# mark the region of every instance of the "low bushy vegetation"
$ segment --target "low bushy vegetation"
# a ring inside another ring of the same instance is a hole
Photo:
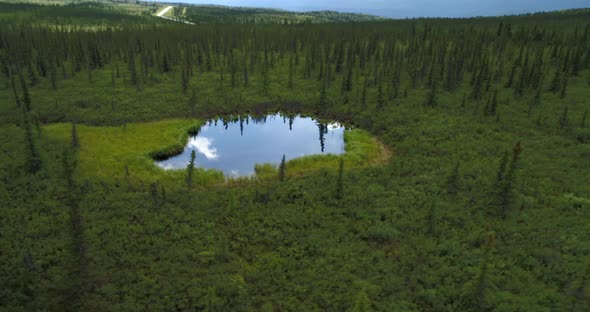
[[[13,311],[204,311],[587,311],[590,304],[590,146],[587,139],[590,77],[590,32],[587,9],[525,16],[464,19],[427,19],[315,25],[189,25],[136,23],[127,27],[77,29],[73,19],[72,31],[45,25],[33,26],[9,20],[0,27],[0,310]],[[342,157],[311,157],[286,162],[281,170],[270,165],[257,167],[261,179],[223,183],[220,173],[198,169],[167,173],[153,165],[150,156],[177,151],[191,129],[210,117],[250,113],[262,114],[281,110],[338,120],[362,130],[347,132],[347,153]],[[29,14],[16,7],[10,14]]]

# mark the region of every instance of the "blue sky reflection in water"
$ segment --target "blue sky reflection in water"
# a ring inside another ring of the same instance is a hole
[[[260,118],[244,117],[242,121],[230,122],[226,125],[221,120],[210,122],[201,128],[198,135],[191,137],[182,154],[156,163],[164,169],[185,169],[190,161],[191,150],[196,150],[196,166],[208,169],[212,168],[223,171],[226,176],[248,176],[254,173],[255,164],[270,163],[278,165],[284,153],[287,160],[307,155],[322,154],[344,154],[344,127],[336,123],[328,124],[322,124],[311,118],[298,116],[290,118],[276,114]]]

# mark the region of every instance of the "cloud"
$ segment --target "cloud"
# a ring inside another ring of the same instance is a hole
[[[162,169],[167,170],[177,169],[173,164],[169,163],[157,162],[157,165],[161,167]]]
[[[332,124],[328,124],[327,127],[328,131],[332,131],[341,129],[342,127],[343,126],[338,123],[330,123]]]
[[[216,148],[212,146],[213,140],[205,137],[201,137],[197,136],[198,137],[191,138],[188,144],[191,148],[204,155],[208,159],[217,159],[219,156]]]

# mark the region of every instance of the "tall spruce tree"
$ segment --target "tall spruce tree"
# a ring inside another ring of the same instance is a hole
[[[54,58],[52,57],[50,60],[49,69],[49,73],[51,85],[53,90],[57,90],[58,89],[57,76],[57,70]]]
[[[478,311],[488,311],[487,300],[487,294],[489,286],[488,271],[488,258],[487,251],[483,258],[481,263],[479,272],[473,295],[474,304]]]
[[[432,201],[430,205],[430,210],[428,218],[428,233],[431,237],[435,237],[435,239],[438,235],[438,225],[437,227],[438,221],[438,209],[436,201]]]
[[[355,299],[354,304],[351,310],[349,311],[354,312],[370,312],[372,311],[371,302],[365,290],[363,288],[357,295]]]
[[[438,103],[438,83],[435,81],[433,81],[429,89],[426,100],[425,105],[428,107],[436,107]]]
[[[322,82],[320,87],[320,91],[318,103],[318,108],[320,111],[324,111],[327,110],[328,103],[327,92],[327,82],[323,81]]]
[[[363,86],[361,94],[361,99],[360,101],[361,105],[361,109],[364,110],[367,108],[367,95],[368,89],[367,91],[368,85],[367,77],[366,79],[365,77],[363,84]]]
[[[458,161],[453,167],[453,168],[450,174],[447,179],[446,185],[447,193],[453,195],[457,193],[459,189],[459,178],[460,180],[459,167],[460,165]]]
[[[196,109],[197,103],[196,90],[194,89],[193,88],[191,97],[189,98],[188,105],[191,111],[191,117],[194,118],[196,117]]]
[[[36,144],[33,137],[31,126],[29,118],[26,114],[24,118],[25,144],[25,155],[24,164],[25,172],[29,174],[34,174],[38,172],[42,167],[42,161],[40,156],[37,150]]]
[[[16,107],[20,107],[21,105],[20,98],[17,91],[16,86],[15,80],[14,76],[11,76],[11,86],[13,94],[15,101]]]
[[[339,161],[338,177],[336,183],[336,192],[335,192],[337,201],[338,200],[342,200],[344,193],[344,159],[341,157]]]
[[[561,84],[560,91],[559,95],[561,99],[565,98],[567,94],[568,80],[569,80],[567,76],[568,75],[564,75],[564,77]]]
[[[279,168],[278,177],[279,181],[284,181],[286,172],[286,160],[285,155],[283,155],[280,163]]]
[[[187,69],[183,67],[181,71],[181,89],[183,94],[186,94],[188,89],[189,80],[188,73],[186,70]]]
[[[376,107],[378,110],[382,110],[385,106],[385,100],[386,102],[385,95],[383,89],[382,83],[378,83],[377,98],[377,103]]]
[[[505,174],[503,178],[502,183],[500,190],[499,197],[500,208],[502,209],[501,213],[504,218],[508,217],[511,211],[511,207],[513,203],[513,186],[515,182],[516,178],[516,173],[518,161],[522,150],[520,142],[518,142],[514,147],[511,161]]]
[[[294,85],[293,79],[294,73],[294,60],[292,55],[289,60],[289,70],[288,83],[288,87],[289,89],[293,89]]]
[[[566,128],[569,126],[568,107],[569,106],[565,106],[561,115],[558,121],[560,128]]]
[[[191,188],[193,184],[193,177],[195,168],[196,160],[196,155],[195,150],[192,150],[191,152],[190,161],[187,167],[187,172],[186,183],[189,189],[190,188]]]
[[[31,110],[31,100],[28,89],[27,85],[22,75],[19,75],[21,86],[22,91],[23,95],[22,96],[22,100],[24,107],[25,112],[30,112]]]

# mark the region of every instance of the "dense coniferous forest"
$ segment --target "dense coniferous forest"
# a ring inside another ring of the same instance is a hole
[[[586,311],[590,308],[590,182],[590,9],[491,18],[386,20],[365,22],[293,24],[283,18],[256,24],[254,12],[195,26],[175,23],[144,14],[132,16],[96,3],[54,7],[0,3],[0,311]],[[226,124],[245,114],[262,115],[277,111],[339,121],[367,132],[352,132],[346,156],[283,161],[250,179],[226,180],[216,172],[194,168],[172,173],[156,168],[151,157],[177,152],[189,134],[212,117]]]

